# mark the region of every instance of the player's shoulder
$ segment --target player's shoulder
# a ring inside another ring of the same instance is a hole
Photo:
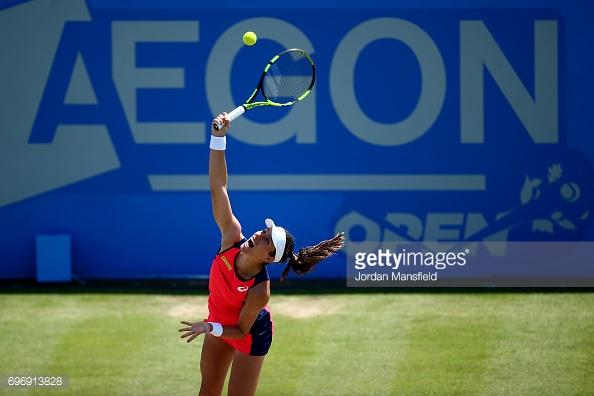
[[[236,253],[241,246],[247,239],[242,235],[239,241],[231,242],[222,241],[221,245],[217,254],[217,255],[221,255],[229,252]]]
[[[268,266],[264,265],[261,270],[254,278],[254,282],[253,284],[254,286],[266,281],[270,281],[270,275],[269,277]]]
[[[266,299],[270,297],[270,280],[268,279],[256,284],[250,288],[248,293],[251,297],[260,299],[261,298],[266,298]]]

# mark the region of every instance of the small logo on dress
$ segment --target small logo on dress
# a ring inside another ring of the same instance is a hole
[[[237,290],[240,292],[245,292],[250,288],[246,286],[240,286],[236,288],[238,289]]]
[[[228,269],[228,270],[232,270],[232,267],[229,262],[226,258],[227,257],[221,256],[221,258],[226,265]]]

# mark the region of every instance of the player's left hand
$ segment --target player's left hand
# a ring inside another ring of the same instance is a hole
[[[181,323],[186,325],[190,327],[179,328],[179,332],[187,332],[180,337],[182,338],[191,337],[187,341],[188,343],[194,340],[197,336],[201,334],[205,334],[210,335],[210,328],[209,324],[203,321],[197,322],[193,322],[181,321]]]

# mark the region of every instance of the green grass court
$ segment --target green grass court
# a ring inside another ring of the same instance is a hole
[[[320,283],[310,290],[274,285],[270,304],[275,322],[275,337],[271,351],[264,363],[258,395],[594,395],[594,294],[586,292],[464,292],[364,291],[337,287],[324,294]],[[206,288],[199,286],[182,289],[158,290],[139,287],[130,291],[120,289],[84,291],[49,287],[41,291],[34,288],[2,289],[0,296],[0,374],[61,374],[69,376],[69,389],[0,389],[2,395],[72,394],[77,395],[196,395],[200,384],[199,362],[202,337],[189,344],[179,338],[180,320],[201,320],[206,314]]]

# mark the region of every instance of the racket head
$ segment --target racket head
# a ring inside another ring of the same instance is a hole
[[[262,76],[259,84],[259,88],[269,105],[278,106],[288,106],[306,97],[314,86],[315,80],[315,65],[309,54],[302,50],[298,49],[288,49],[275,56],[267,65]]]

